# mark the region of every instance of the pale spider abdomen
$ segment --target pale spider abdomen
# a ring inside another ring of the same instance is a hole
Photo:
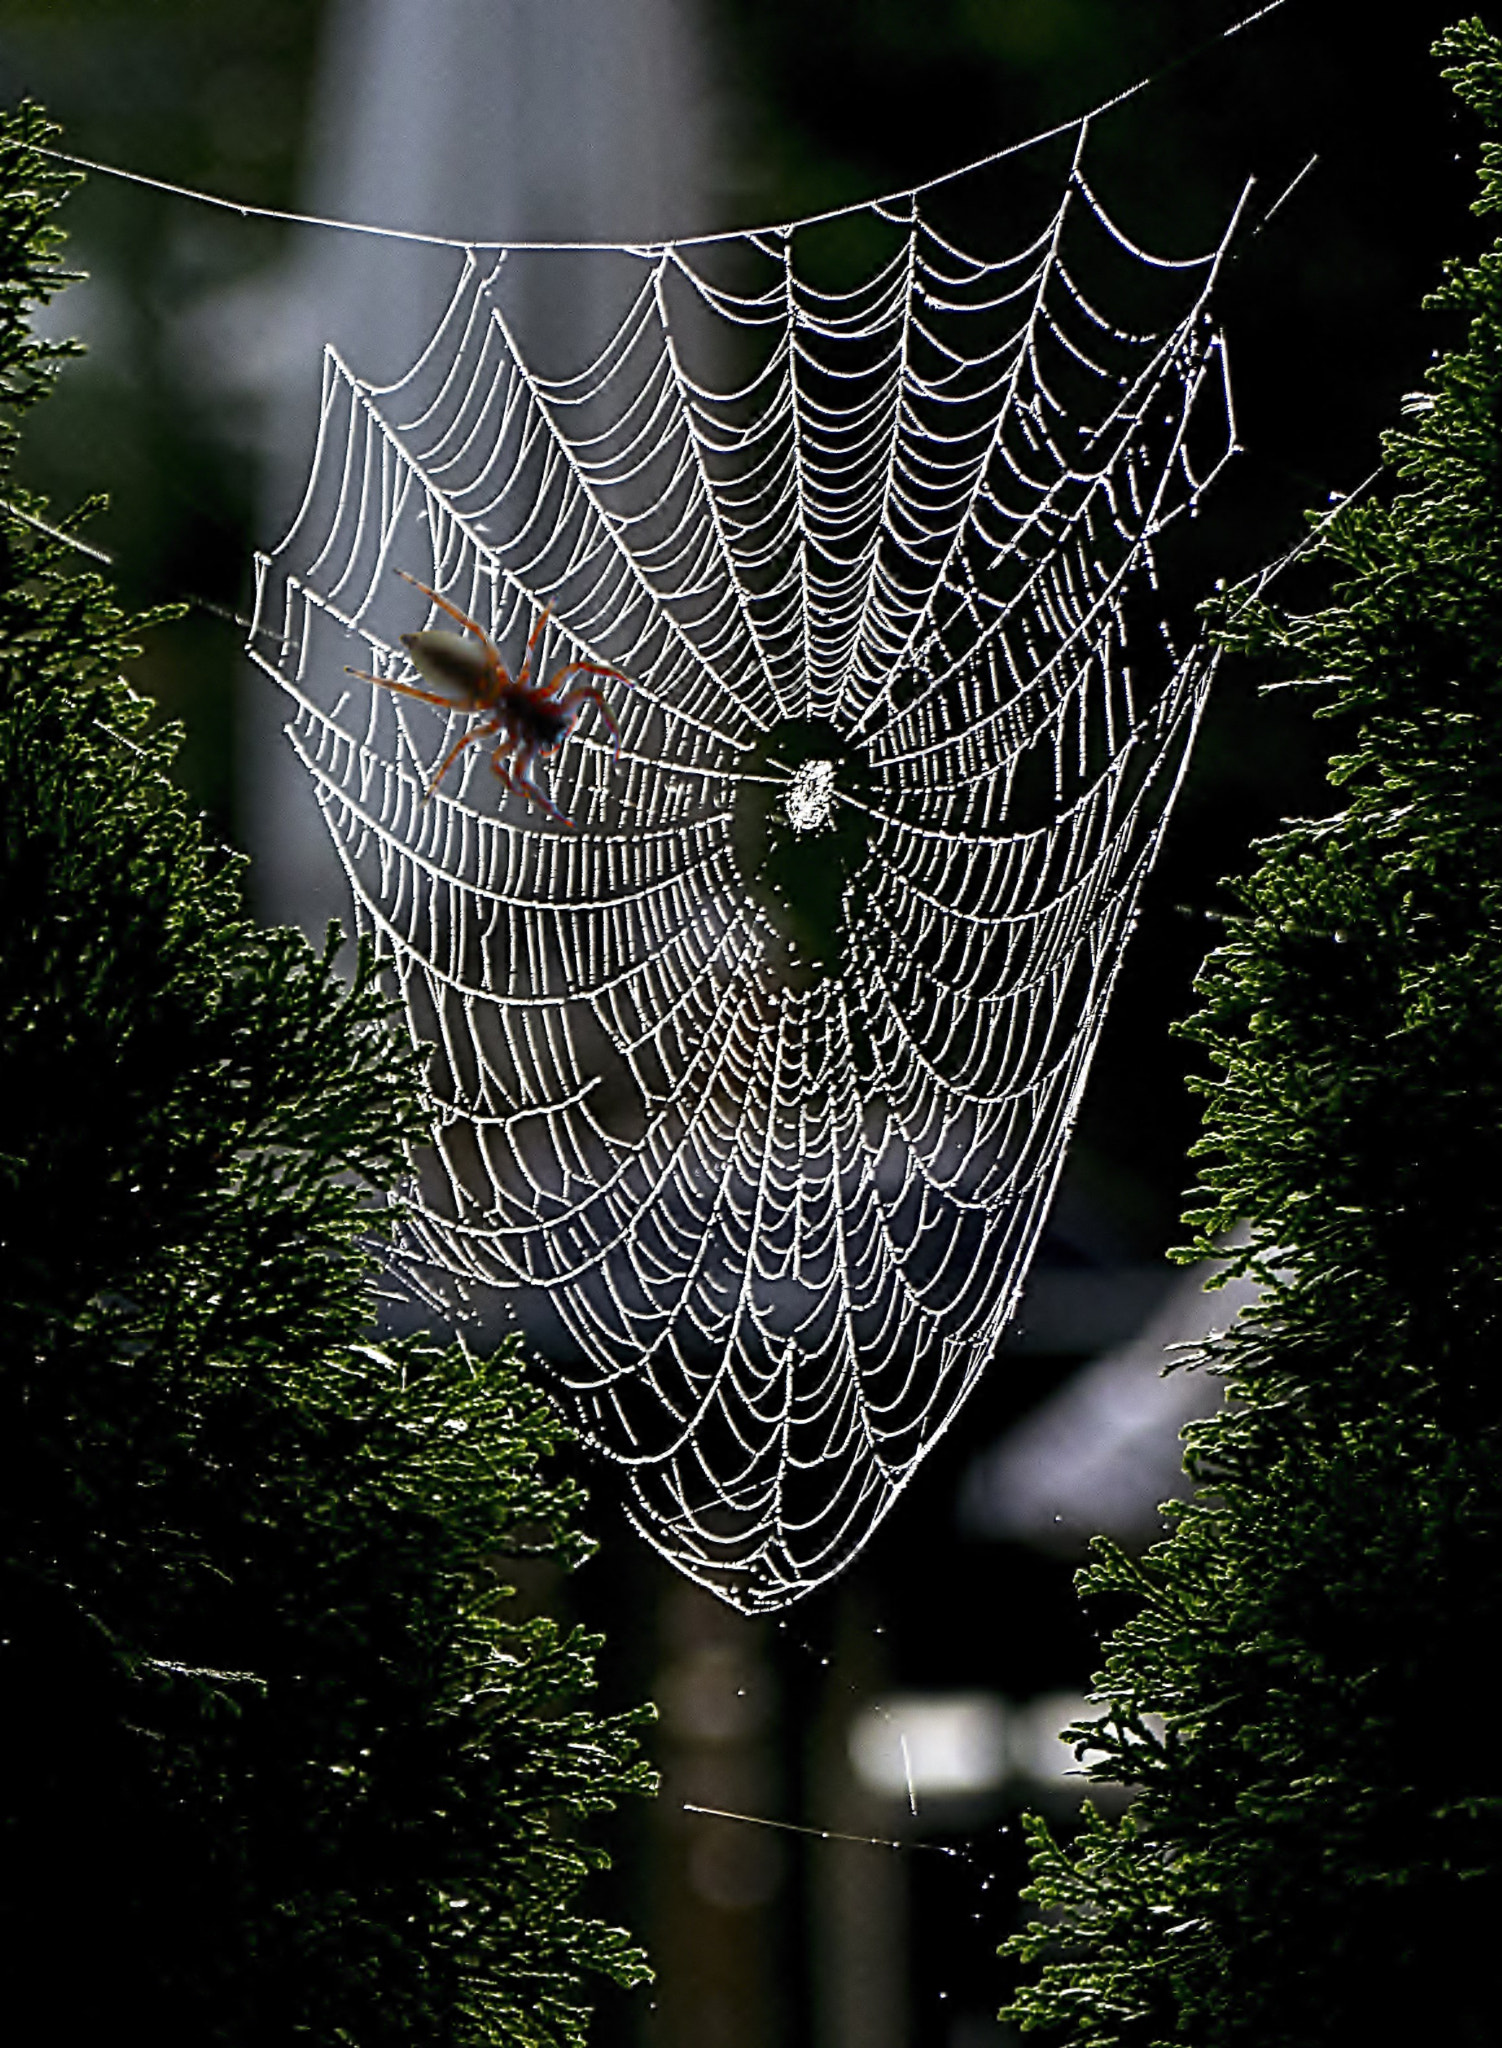
[[[483,686],[492,665],[482,643],[444,631],[424,630],[401,635],[401,640],[420,675],[431,684],[443,690],[454,692],[458,702],[470,707],[483,698]]]

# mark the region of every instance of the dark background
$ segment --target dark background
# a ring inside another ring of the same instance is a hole
[[[711,17],[735,111],[733,225],[796,216],[926,178],[1079,113],[1153,73],[1158,80],[1097,123],[1089,174],[1120,220],[1157,252],[1189,252],[1213,238],[1249,173],[1264,211],[1313,154],[1320,161],[1228,272],[1222,297],[1244,451],[1171,562],[1175,604],[1255,569],[1298,537],[1304,512],[1363,480],[1378,462],[1378,436],[1449,332],[1419,305],[1447,255],[1473,251],[1474,135],[1427,53],[1454,10],[1422,0],[1388,11],[1344,0],[1293,0],[1225,43],[1214,40],[1241,10],[1193,0],[718,0]],[[117,555],[125,594],[139,603],[193,594],[243,607],[256,491],[253,420],[185,371],[180,322],[195,292],[272,271],[283,232],[96,179],[71,207],[94,355],[33,420],[21,474],[63,508],[102,488],[113,500],[92,535]],[[770,1701],[756,1734],[769,1809],[830,1825],[824,1762],[841,1692],[984,1687],[1016,1699],[1085,1685],[1099,1624],[1076,1607],[1066,1560],[960,1534],[953,1502],[968,1459],[1079,1364],[1077,1354],[1033,1351],[1002,1359],[841,1587],[796,1608],[786,1628],[726,1622],[725,1659],[740,1657]],[[1191,1053],[1169,1030],[1187,1011],[1224,886],[1282,817],[1330,808],[1321,765],[1335,735],[1295,693],[1266,696],[1246,664],[1224,666],[1098,1057],[1045,1262],[1054,1271],[1151,1265],[1174,1241],[1197,1110],[1184,1084]],[[0,95],[41,97],[78,152],[257,203],[296,205],[319,11],[302,0],[2,0]],[[686,1989],[718,1940],[678,1893],[667,1804],[621,1828],[618,1908],[658,1944],[659,2011],[608,2001],[600,2039],[820,2041],[816,1846],[791,1855],[767,1905],[721,1933],[760,1987],[760,2033],[712,2025]],[[1019,1869],[1009,1811],[966,1817],[951,1839],[999,1874],[985,1894],[969,1864],[909,1855],[910,2039],[980,2048],[1003,1985],[993,1946],[1013,1918]],[[609,1480],[595,1472],[596,1525],[609,1540],[576,1589],[581,1611],[610,1625],[604,1689],[614,1702],[664,1688],[720,1627],[612,1516]],[[182,778],[220,830],[235,833],[232,702],[241,658],[237,632],[198,612],[154,636],[137,678],[186,729]],[[1283,588],[1291,602],[1318,602],[1318,586],[1296,572]],[[693,1749],[667,1715],[664,1766]]]

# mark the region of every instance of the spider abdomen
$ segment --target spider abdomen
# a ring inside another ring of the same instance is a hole
[[[426,630],[402,635],[401,640],[419,674],[429,683],[442,690],[455,692],[459,704],[472,705],[483,701],[485,681],[491,665],[485,648],[476,642],[445,631]]]

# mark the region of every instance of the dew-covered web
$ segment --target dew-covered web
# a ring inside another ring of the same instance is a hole
[[[1194,260],[1157,261],[1119,232],[1085,179],[1083,125],[1068,135],[1045,204],[989,212],[1006,254],[971,255],[939,227],[954,184],[783,230],[613,251],[470,250],[424,355],[398,383],[377,387],[330,351],[308,496],[285,542],[258,563],[256,659],[277,679],[356,902],[432,1060],[433,1142],[404,1222],[403,1257],[461,1300],[504,1299],[594,1446],[626,1467],[638,1526],[681,1568],[744,1608],[778,1608],[840,1570],[883,1517],[997,1349],[1039,1237],[1135,910],[1183,771],[1214,663],[1201,644],[1177,648],[1162,623],[1154,552],[1219,471],[1235,440],[1221,343],[1206,306],[1227,241]],[[469,722],[349,676],[348,666],[416,682],[399,635],[445,621],[395,570],[428,583],[484,626],[514,671],[544,609],[537,667],[588,660],[630,677],[600,685],[622,733],[619,759],[595,706],[537,775],[571,826],[505,788],[471,746],[426,801],[430,778]],[[545,365],[521,338],[527,306],[583,285],[603,334],[585,362]]]

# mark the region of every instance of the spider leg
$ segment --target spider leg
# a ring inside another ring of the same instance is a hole
[[[451,712],[464,708],[452,699],[396,680],[356,669],[347,665],[345,671],[358,678]]]
[[[581,686],[567,692],[558,700],[560,707],[587,701],[594,704],[603,718],[615,742],[615,760],[619,761],[622,742],[622,737],[615,719],[601,692],[592,686]]]
[[[415,587],[444,613],[477,636],[498,667],[502,665],[499,654],[484,630],[475,620],[437,592],[402,569],[395,572]]]
[[[596,675],[619,681],[629,687],[630,679],[618,670],[590,662],[568,662],[559,668],[546,686],[544,694],[551,696],[568,675],[575,673],[584,673]]]
[[[449,768],[466,747],[493,736],[495,727],[482,725],[465,734],[456,742],[431,780],[424,802],[431,799]]]
[[[518,686],[526,683],[529,673],[531,657],[535,646],[553,612],[553,608],[549,605],[541,611],[525,648],[523,660],[516,679]]]
[[[525,792],[517,782],[512,767],[503,758],[508,746],[513,743],[503,741],[492,753],[489,764],[492,772],[501,782],[506,791],[525,796]]]
[[[517,764],[509,776],[511,786],[524,796],[535,801],[561,824],[572,829],[572,822],[544,793],[530,777],[532,763],[539,750],[534,747],[525,747],[519,754]]]
[[[492,750],[488,764],[492,772],[508,790],[512,787],[512,766],[503,758],[516,742],[503,736]]]

